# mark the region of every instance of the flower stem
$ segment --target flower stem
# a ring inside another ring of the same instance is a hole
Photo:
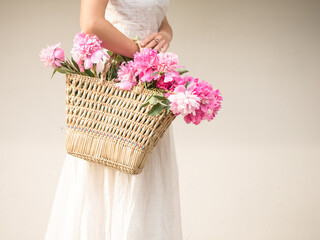
[[[94,76],[97,77],[96,68],[96,64],[94,62],[92,69],[93,67]]]
[[[176,93],[168,90],[165,90],[165,91],[170,93],[174,94]]]

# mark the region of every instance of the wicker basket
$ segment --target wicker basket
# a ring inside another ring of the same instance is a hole
[[[130,174],[140,174],[152,150],[163,136],[165,132],[175,118],[171,110],[165,117],[164,109],[157,117],[146,115],[152,106],[150,105],[141,108],[142,103],[154,92],[152,90],[144,89],[140,89],[141,92],[137,91],[138,86],[134,86],[132,90],[121,90],[115,86],[114,81],[102,81],[98,78],[86,76],[78,74],[66,73],[66,149],[68,153],[79,158],[111,167]]]

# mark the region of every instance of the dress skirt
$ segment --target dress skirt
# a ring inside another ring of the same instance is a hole
[[[45,240],[182,240],[178,169],[173,134],[172,123],[158,143],[154,148],[141,173],[136,175],[128,174],[115,169],[81,159],[67,154],[61,171],[52,207],[51,214],[47,228]]]

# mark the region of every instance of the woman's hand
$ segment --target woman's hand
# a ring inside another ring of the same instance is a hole
[[[141,42],[141,46],[147,48],[152,48],[157,50],[157,52],[161,52],[164,53],[168,48],[172,39],[173,34],[172,29],[168,21],[166,16],[165,15],[160,26],[158,30],[158,32],[153,33],[148,36],[142,41]]]
[[[147,48],[151,48],[155,49],[159,52],[160,52],[164,53],[168,48],[170,44],[171,38],[172,38],[170,34],[164,31],[160,31],[151,34],[148,36],[142,41],[141,42],[141,46]]]

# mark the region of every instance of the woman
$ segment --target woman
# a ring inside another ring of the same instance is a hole
[[[167,130],[162,138],[153,150],[142,172],[137,175],[131,175],[109,167],[87,161],[67,154],[61,173],[46,234],[46,240],[158,240],[182,240],[179,193],[178,173],[172,125]],[[168,49],[172,36],[172,30],[165,15],[169,4],[169,0],[81,0],[80,22],[81,32],[97,35],[102,41],[104,48],[131,58],[139,49],[135,42],[131,39],[138,34],[143,47],[154,48],[163,53]]]

